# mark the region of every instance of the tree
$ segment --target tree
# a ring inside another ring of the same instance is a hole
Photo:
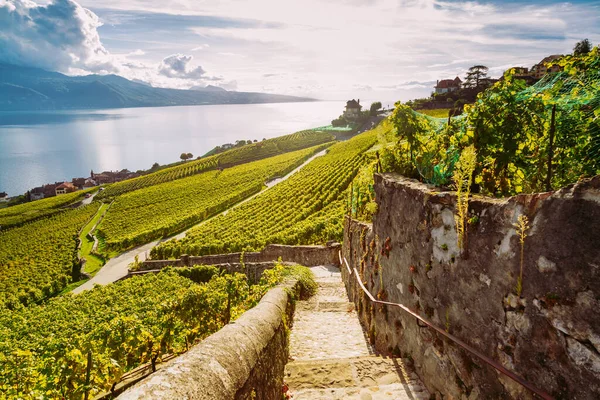
[[[381,102],[373,102],[370,107],[370,109],[369,114],[372,116],[376,116],[378,112],[382,107],[382,106]]]
[[[592,44],[587,38],[583,40],[576,43],[573,50],[573,55],[585,55],[589,53],[592,49]]]
[[[180,158],[182,161],[186,161],[189,157],[188,158],[188,153],[181,153]]]
[[[193,158],[193,154],[191,153],[187,153],[187,159],[192,159]]]
[[[476,65],[468,69],[463,86],[467,88],[479,88],[484,85],[483,81],[488,78],[487,74],[488,70],[488,67],[481,65]]]

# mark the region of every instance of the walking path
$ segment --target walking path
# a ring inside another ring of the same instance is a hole
[[[368,343],[353,304],[348,301],[339,269],[332,267],[312,267],[313,272],[319,285],[318,293],[307,301],[298,301],[290,338],[290,361],[286,367],[285,380],[288,385],[294,400],[349,399],[371,400],[388,399],[411,400],[429,399],[429,394],[420,382],[416,374],[409,369],[402,358],[385,358],[376,354]]]
[[[126,276],[128,272],[128,266],[135,261],[136,255],[139,261],[145,261],[149,255],[151,250],[160,243],[175,239],[182,239],[189,230],[203,224],[219,215],[224,215],[234,208],[239,206],[261,194],[266,190],[264,190],[253,195],[234,205],[221,213],[214,216],[199,223],[176,235],[166,238],[153,241],[126,251],[118,256],[111,259],[97,272],[97,274],[85,283],[70,292],[76,294],[93,288],[95,284],[106,285],[114,282]],[[298,167],[283,177],[275,179],[266,183],[268,189],[286,180],[316,158],[325,155],[327,151],[327,149],[312,156]]]

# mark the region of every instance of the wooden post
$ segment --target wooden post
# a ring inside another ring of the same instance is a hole
[[[86,378],[84,400],[88,400],[90,387],[89,389],[91,377],[92,359],[92,355],[91,351],[88,351],[87,356],[87,357]]]
[[[551,183],[552,173],[552,162],[554,149],[553,149],[555,133],[555,125],[556,105],[553,105],[551,117],[551,123],[549,133],[549,138],[548,155],[547,166],[548,172],[547,170],[546,187],[546,191],[551,191],[552,189]]]

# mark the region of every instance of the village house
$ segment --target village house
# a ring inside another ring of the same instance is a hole
[[[86,189],[91,188],[97,186],[97,185],[96,181],[90,178],[86,178],[83,185],[83,189]]]
[[[120,171],[105,171],[101,173],[95,174],[92,169],[90,178],[91,179],[96,182],[97,185],[108,184],[117,182],[141,176],[138,174],[130,171],[126,169],[124,169]]]
[[[536,79],[540,79],[548,73],[550,73],[562,71],[563,68],[559,65],[551,62],[555,61],[559,59],[563,56],[561,55],[553,55],[546,57],[537,64],[532,67],[530,71],[530,75]]]
[[[450,79],[438,80],[435,89],[435,94],[440,94],[452,92],[459,90],[461,88],[462,82],[458,76],[454,79]]]
[[[57,196],[77,191],[77,188],[70,182],[63,182],[56,187],[55,191]]]
[[[361,116],[360,115],[362,107],[360,104],[360,99],[356,100],[353,99],[348,101],[347,102],[344,113],[343,114],[344,118],[348,120],[352,120],[356,119]]]

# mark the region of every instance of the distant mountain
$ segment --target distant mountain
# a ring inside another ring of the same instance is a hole
[[[24,67],[0,63],[0,111],[37,110],[83,109],[141,107],[218,104],[244,104],[313,101],[313,99],[290,96],[261,93],[228,91],[214,86],[209,86],[195,90],[185,90],[158,88],[132,81],[116,75],[105,75],[69,76],[36,68]]]

